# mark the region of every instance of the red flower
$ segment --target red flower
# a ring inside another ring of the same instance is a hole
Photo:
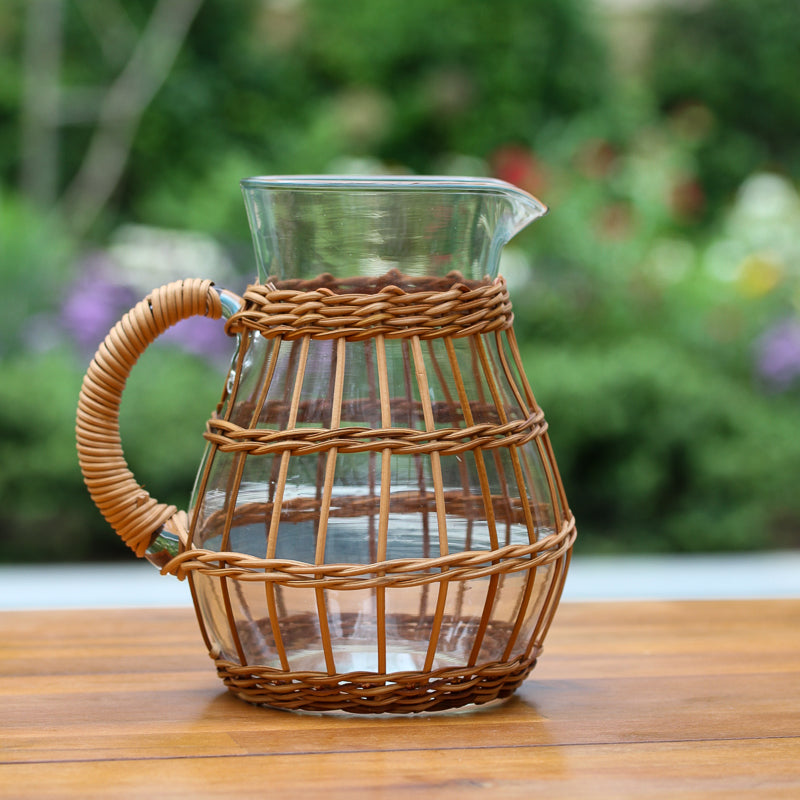
[[[670,206],[673,213],[677,218],[686,221],[691,221],[699,217],[705,207],[705,194],[702,187],[698,181],[690,176],[677,181],[672,188],[670,198]]]
[[[508,144],[498,148],[490,157],[490,163],[494,176],[533,194],[538,194],[543,192],[547,182],[544,168],[531,150],[521,145]]]
[[[614,148],[608,141],[600,138],[587,140],[581,147],[576,156],[576,167],[585,177],[596,179],[606,178],[611,175],[618,165],[618,154]]]
[[[635,221],[633,210],[629,203],[621,201],[611,203],[600,209],[594,220],[596,234],[601,238],[607,240],[623,241],[631,237],[634,231]]]

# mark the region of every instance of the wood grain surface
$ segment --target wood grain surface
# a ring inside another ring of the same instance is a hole
[[[559,610],[539,664],[514,698],[502,705],[470,712],[404,717],[380,717],[303,715],[249,706],[226,692],[206,655],[192,610],[20,611],[0,614],[0,798],[316,797],[405,797],[413,790],[421,797],[676,798],[800,797],[800,599],[743,601],[564,603]]]

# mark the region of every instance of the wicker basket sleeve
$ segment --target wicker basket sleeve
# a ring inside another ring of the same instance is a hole
[[[173,506],[159,503],[136,481],[125,460],[120,437],[119,414],[123,390],[131,370],[146,348],[161,334],[180,321],[196,315],[219,319],[224,315],[219,293],[209,280],[189,279],[170,283],[153,291],[133,308],[114,326],[98,349],[85,375],[79,397],[76,425],[77,450],[83,477],[93,500],[105,518],[127,545],[139,556],[143,556],[155,534],[172,520],[181,529],[184,515]]]

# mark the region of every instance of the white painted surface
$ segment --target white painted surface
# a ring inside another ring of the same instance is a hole
[[[740,554],[606,557],[574,555],[563,600],[719,599],[800,597],[800,551]],[[127,563],[88,565],[0,566],[0,610],[19,609],[124,607],[163,607],[192,606],[188,584],[169,576],[163,576],[145,561]]]

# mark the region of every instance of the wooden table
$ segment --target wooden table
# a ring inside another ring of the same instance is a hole
[[[226,692],[202,646],[192,610],[8,612],[0,616],[0,798],[256,797],[395,798],[411,796],[422,798],[679,798],[800,798],[800,599],[721,602],[565,603],[559,610],[540,663],[515,697],[500,707],[468,713],[402,718],[299,715],[249,706]]]

